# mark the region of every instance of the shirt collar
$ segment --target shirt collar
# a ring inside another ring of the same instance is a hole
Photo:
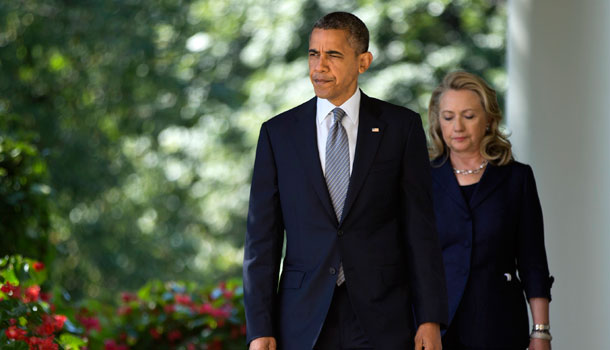
[[[354,94],[346,101],[340,106],[335,106],[329,101],[325,99],[317,98],[317,121],[318,125],[322,124],[329,114],[334,108],[338,107],[344,110],[348,118],[354,125],[358,125],[360,103],[361,97],[361,92],[359,88],[357,88]]]

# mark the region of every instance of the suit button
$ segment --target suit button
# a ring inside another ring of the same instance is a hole
[[[329,270],[329,272],[331,275],[335,275],[336,273],[336,269],[333,267],[332,266]]]
[[[472,245],[471,244],[469,240],[465,240],[467,241],[464,241],[464,247],[468,248]]]
[[[343,236],[344,233],[343,230],[338,230],[337,233],[338,236]]]

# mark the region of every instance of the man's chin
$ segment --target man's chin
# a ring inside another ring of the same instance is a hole
[[[324,99],[329,99],[330,95],[329,91],[328,91],[325,89],[314,88],[315,95],[319,98]]]

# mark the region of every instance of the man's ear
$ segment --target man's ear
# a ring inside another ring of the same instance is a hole
[[[368,52],[367,52],[360,54],[358,58],[359,64],[359,73],[361,74],[367,71],[372,62],[373,58],[373,57],[372,53]]]

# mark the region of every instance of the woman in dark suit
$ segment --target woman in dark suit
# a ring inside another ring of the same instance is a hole
[[[443,349],[525,349],[550,350],[549,310],[550,290],[553,280],[549,273],[544,243],[542,213],[532,170],[529,166],[515,161],[511,152],[511,144],[499,128],[501,116],[495,93],[481,78],[467,72],[455,72],[447,75],[432,95],[429,107],[429,129],[431,144],[434,206],[439,237],[442,246],[450,309],[450,324],[443,338]],[[529,333],[526,297],[529,303],[534,325]]]

